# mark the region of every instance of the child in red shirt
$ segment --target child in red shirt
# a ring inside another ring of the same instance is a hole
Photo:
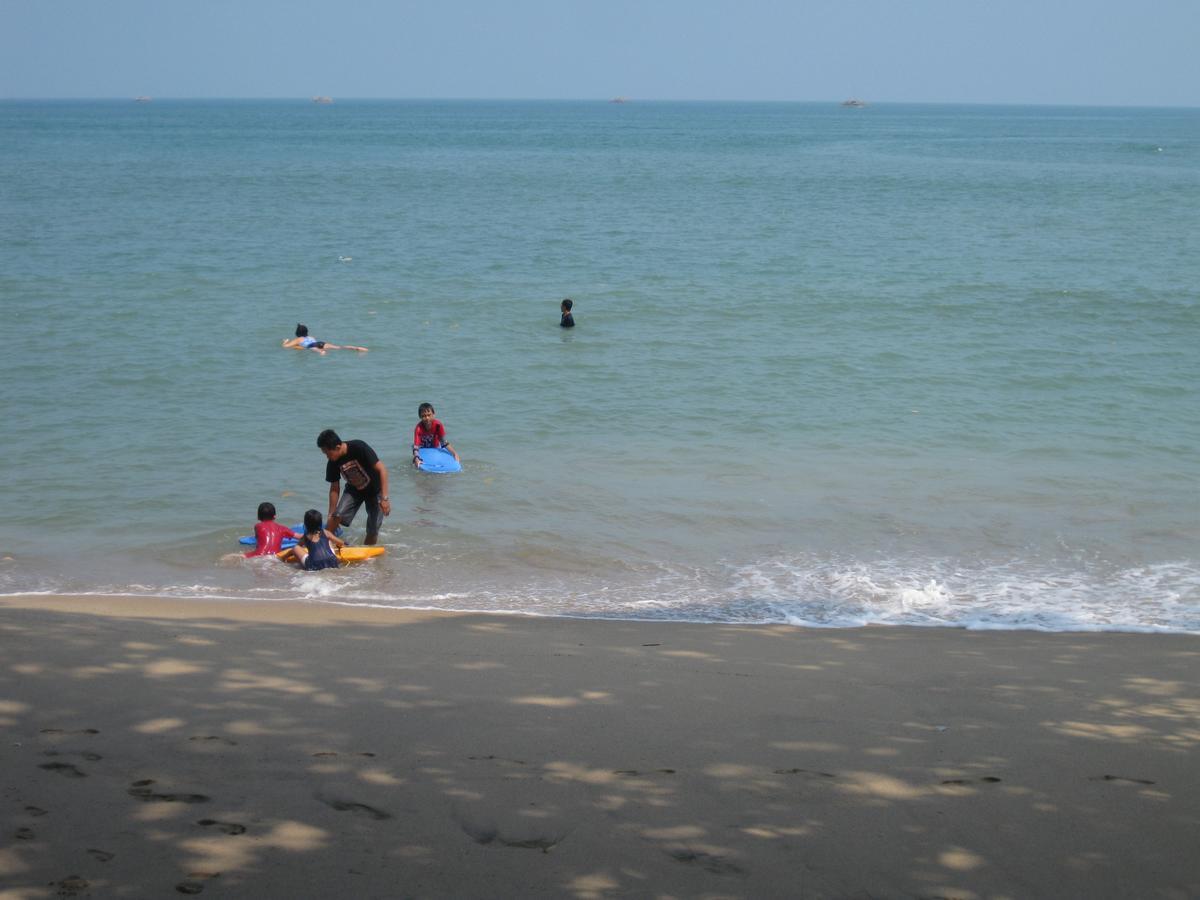
[[[414,430],[413,445],[413,465],[418,468],[422,465],[418,450],[425,447],[441,448],[452,454],[455,459],[461,462],[457,453],[447,441],[444,425],[436,419],[434,407],[429,403],[421,403],[418,410],[419,420]]]
[[[275,522],[276,510],[271,502],[263,502],[258,507],[257,513],[259,521],[255,527],[256,546],[254,550],[245,553],[245,557],[256,557],[274,554],[280,551],[282,542],[286,538],[298,538],[303,536]]]

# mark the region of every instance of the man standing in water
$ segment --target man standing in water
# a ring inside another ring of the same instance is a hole
[[[332,533],[342,524],[349,526],[361,505],[367,504],[367,524],[364,544],[376,545],[383,518],[390,513],[387,469],[370,446],[362,440],[343,441],[334,430],[327,429],[318,434],[317,445],[327,458],[326,481],[330,483],[327,528]],[[346,478],[346,489],[344,495],[340,491],[341,477]]]

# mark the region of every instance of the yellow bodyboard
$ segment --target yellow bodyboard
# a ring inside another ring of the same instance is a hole
[[[348,546],[335,549],[335,554],[341,563],[348,564],[384,555],[386,551],[384,547],[378,546]],[[287,562],[296,562],[295,556],[293,547],[276,553],[278,559]]]

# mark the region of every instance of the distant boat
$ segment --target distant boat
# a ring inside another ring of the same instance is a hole
[[[328,96],[315,96],[311,98],[313,103],[322,104],[333,104],[333,99]]]
[[[841,102],[841,107],[858,108],[863,108],[867,106],[867,102],[857,98],[851,98]]]
[[[142,103],[148,103],[152,101],[152,97],[143,95],[134,98],[135,102]]]
[[[618,96],[613,98],[609,101],[610,103],[623,104],[629,102],[629,98],[622,96]]]

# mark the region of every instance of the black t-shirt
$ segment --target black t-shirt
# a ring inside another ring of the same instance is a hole
[[[574,327],[575,325],[572,313],[568,312],[569,313],[563,313],[560,322],[561,327]]]
[[[379,460],[374,450],[366,443],[360,440],[346,440],[347,452],[340,459],[327,461],[326,481],[330,483],[338,482],[340,478],[345,477],[347,491],[361,498],[366,498],[379,494],[381,489],[381,481],[375,465]]]

